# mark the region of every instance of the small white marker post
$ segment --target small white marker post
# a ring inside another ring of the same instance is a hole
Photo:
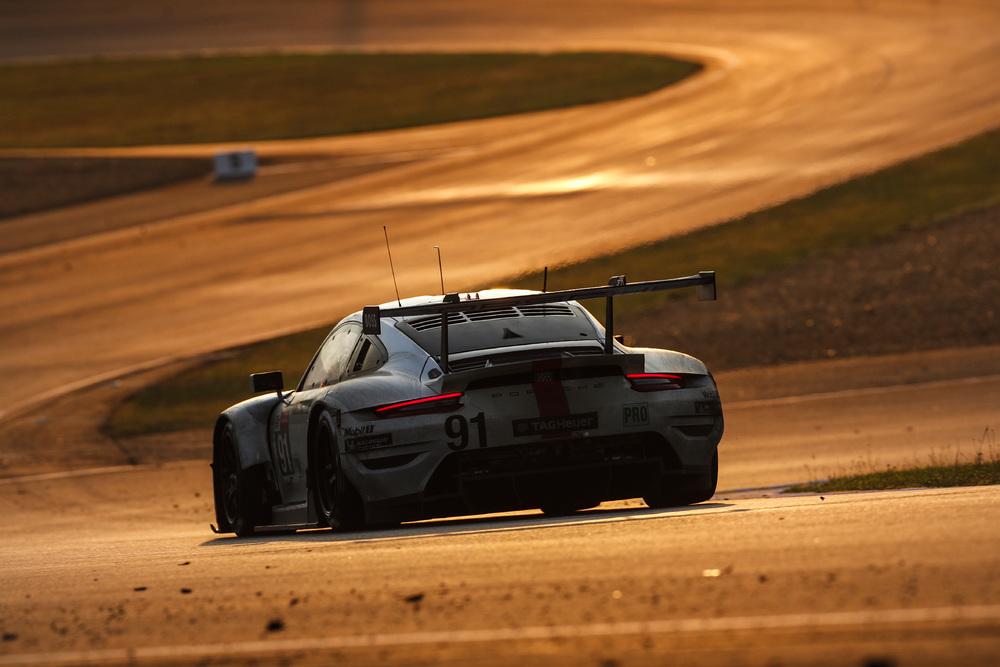
[[[216,182],[227,182],[249,180],[255,177],[257,169],[257,158],[254,150],[242,150],[238,151],[226,151],[216,153],[214,157],[214,176]]]

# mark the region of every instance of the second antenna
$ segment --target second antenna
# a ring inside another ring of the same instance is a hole
[[[439,246],[436,245],[432,247],[437,251],[437,257],[439,268],[439,273],[441,293],[443,295],[445,294],[445,290],[443,278],[443,267],[442,263],[441,250]]]

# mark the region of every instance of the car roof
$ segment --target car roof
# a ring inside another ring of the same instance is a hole
[[[530,290],[494,288],[472,292],[463,292],[459,293],[460,302],[475,301],[482,299],[498,298],[540,293],[538,291]],[[405,298],[401,300],[402,306],[412,306],[443,303],[444,295],[424,295]],[[395,300],[380,304],[380,308],[394,308],[401,304]]]
[[[474,301],[481,299],[498,298],[541,293],[534,290],[499,288],[494,288],[473,292],[463,292],[459,293],[460,302]],[[378,304],[380,308],[391,308],[423,305],[443,303],[444,295],[421,295],[404,298],[398,301],[393,300]],[[357,310],[342,321],[357,320],[361,318],[362,310]],[[390,318],[398,321],[405,318]]]

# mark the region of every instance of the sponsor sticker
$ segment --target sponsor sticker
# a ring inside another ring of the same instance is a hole
[[[623,427],[630,427],[648,425],[649,421],[649,411],[648,404],[644,403],[624,405],[622,409],[623,413]]]
[[[377,434],[345,439],[345,447],[347,452],[359,452],[371,450],[392,445],[392,434]]]
[[[598,416],[596,412],[531,419],[512,420],[513,435],[520,437],[567,433],[578,431],[598,429]]]

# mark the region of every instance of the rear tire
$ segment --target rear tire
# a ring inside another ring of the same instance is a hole
[[[718,480],[718,451],[715,450],[708,470],[705,474],[691,475],[680,477],[667,477],[661,483],[661,488],[644,496],[643,499],[650,508],[664,508],[688,505],[709,500],[715,494]]]
[[[311,487],[319,521],[336,531],[350,531],[362,529],[365,525],[364,506],[359,495],[343,474],[333,421],[327,413],[320,418],[311,464]]]
[[[227,424],[222,433],[219,453],[220,457],[216,471],[217,476],[216,487],[219,491],[218,501],[222,509],[222,514],[231,529],[239,537],[247,537],[255,535],[255,524],[259,514],[256,500],[262,490],[254,487],[253,475],[242,467],[235,435],[232,424]]]

